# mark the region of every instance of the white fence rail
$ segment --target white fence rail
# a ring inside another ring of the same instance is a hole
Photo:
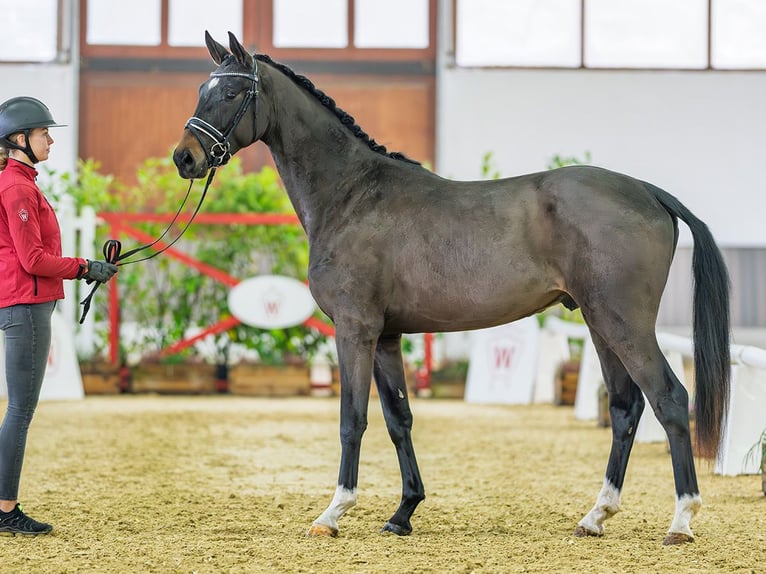
[[[62,252],[64,256],[76,256],[88,259],[95,259],[95,252],[96,214],[92,207],[84,207],[78,215],[73,200],[68,196],[63,196],[56,207],[61,229],[62,241]],[[79,303],[87,294],[91,287],[80,281],[64,281],[65,299],[60,302],[61,313],[65,321],[71,328],[71,332],[75,334],[75,347],[78,353],[84,356],[89,356],[93,353],[95,346],[95,328],[92,318],[79,325],[80,309]]]

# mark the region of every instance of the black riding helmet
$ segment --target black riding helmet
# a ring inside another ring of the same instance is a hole
[[[9,99],[0,105],[0,146],[17,149],[24,152],[35,164],[39,161],[35,156],[29,144],[29,133],[31,129],[45,127],[64,127],[64,125],[56,123],[48,107],[40,101],[32,97],[22,96]],[[10,136],[17,133],[24,133],[26,140],[26,147],[21,147],[10,140]]]

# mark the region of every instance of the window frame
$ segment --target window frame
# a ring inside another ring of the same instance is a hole
[[[449,67],[468,70],[475,69],[558,70],[625,71],[680,71],[703,72],[709,71],[720,72],[757,72],[766,70],[766,63],[761,67],[713,67],[713,0],[706,0],[707,24],[706,35],[707,39],[706,52],[706,67],[680,67],[670,66],[666,67],[598,66],[586,66],[585,61],[586,29],[585,18],[587,0],[580,0],[580,47],[579,54],[580,66],[529,66],[509,64],[505,65],[462,65],[457,63],[458,40],[457,35],[457,4],[459,0],[451,0],[451,50]]]
[[[324,61],[434,61],[436,53],[436,29],[438,0],[428,0],[429,10],[429,44],[427,48],[358,48],[353,45],[354,33],[354,0],[348,0],[348,46],[344,48],[278,48],[273,46],[273,18],[274,10],[272,0],[243,0],[243,28],[241,42],[251,52],[264,52],[277,60]],[[193,60],[208,59],[209,55],[205,47],[172,46],[168,44],[169,0],[160,0],[161,10],[161,40],[158,46],[92,45],[87,43],[87,0],[80,0],[80,55],[86,59],[160,59]],[[227,43],[226,38],[217,38],[218,42]]]

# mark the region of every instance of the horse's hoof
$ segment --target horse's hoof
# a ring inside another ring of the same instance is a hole
[[[322,524],[314,523],[309,529],[306,534],[307,537],[337,537],[338,533],[338,529]]]
[[[381,530],[381,533],[391,532],[399,536],[407,536],[412,532],[412,528],[408,526],[404,527],[394,524],[388,521]]]
[[[578,525],[573,532],[574,536],[582,538],[587,537],[599,537],[604,534],[591,531],[580,525]]]
[[[667,546],[670,545],[678,545],[686,543],[694,543],[694,537],[683,533],[672,532],[674,533],[668,533],[663,540],[663,545]]]

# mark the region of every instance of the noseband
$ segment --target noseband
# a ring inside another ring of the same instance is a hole
[[[223,77],[243,77],[249,79],[251,83],[239,108],[226,131],[222,132],[209,123],[195,116],[191,117],[187,122],[185,127],[193,133],[205,152],[207,161],[209,167],[216,167],[226,164],[231,157],[229,138],[234,131],[245,114],[252,100],[255,107],[253,117],[253,133],[255,134],[257,116],[258,88],[258,73],[257,60],[253,57],[254,67],[252,75],[240,72],[214,72],[209,75],[214,78]],[[208,149],[205,145],[202,136],[207,136],[213,143]]]

